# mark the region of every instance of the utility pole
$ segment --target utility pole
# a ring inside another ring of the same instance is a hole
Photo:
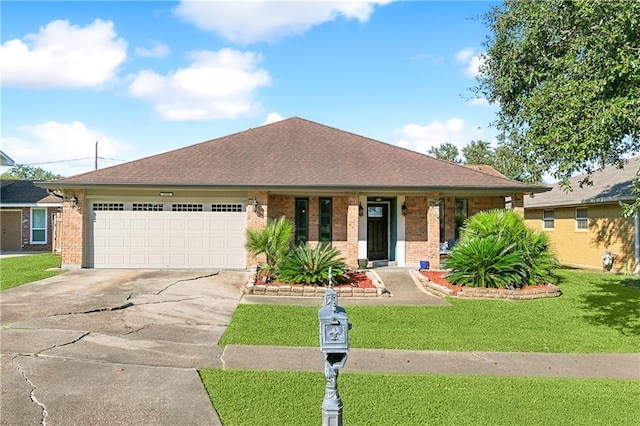
[[[96,141],[95,146],[95,157],[94,170],[97,170],[98,168],[98,141]]]

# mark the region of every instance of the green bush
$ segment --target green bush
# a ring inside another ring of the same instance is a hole
[[[297,284],[307,284],[326,285],[328,282],[328,269],[332,268],[332,276],[337,280],[343,279],[347,267],[339,252],[328,245],[320,244],[313,249],[307,244],[303,244],[294,248],[284,259],[279,269],[278,280],[283,282]]]
[[[269,222],[264,229],[256,230],[247,229],[246,233],[247,237],[246,248],[253,257],[257,257],[261,255],[265,255],[266,261],[259,266],[262,274],[270,278],[277,274],[281,263],[284,259],[290,250],[294,229],[294,225],[283,216],[278,219]]]
[[[548,240],[545,232],[528,229],[520,215],[510,210],[491,210],[478,213],[468,219],[460,240],[454,247],[449,258],[443,263],[446,268],[451,270],[447,275],[448,280],[454,284],[477,287],[521,287],[525,285],[536,285],[555,280],[553,270],[560,265],[548,248]]]

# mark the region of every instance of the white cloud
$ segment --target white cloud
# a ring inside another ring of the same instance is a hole
[[[483,139],[484,131],[480,128],[471,129],[465,121],[459,118],[452,118],[444,122],[436,121],[426,125],[412,124],[407,124],[403,128],[396,131],[397,138],[394,143],[399,146],[425,154],[430,148],[439,146],[443,143],[448,142],[454,144],[460,149],[467,145],[471,140]]]
[[[340,17],[366,22],[373,12],[375,5],[383,5],[393,0],[376,0],[362,1],[352,0],[336,2],[330,1],[290,1],[286,2],[263,0],[233,2],[225,1],[182,1],[174,10],[177,15],[186,21],[194,24],[202,30],[215,32],[220,36],[230,41],[240,43],[250,43],[260,41],[274,41],[290,35],[301,35],[313,26],[332,21]]]
[[[444,62],[444,58],[440,56],[436,56],[429,54],[424,53],[421,53],[414,55],[411,59],[415,61],[427,61],[433,64],[434,65],[442,65]]]
[[[227,118],[236,118],[254,111],[258,106],[254,99],[255,91],[261,87],[270,85],[271,81],[268,71],[256,67],[263,57],[253,52],[242,52],[226,48],[219,51],[197,51],[190,54],[192,62],[187,68],[181,68],[162,76],[152,71],[144,70],[137,73],[129,87],[129,95],[152,102],[156,110],[163,119],[174,121],[209,120]]]
[[[110,165],[120,164],[122,160],[129,159],[133,152],[134,148],[108,136],[100,131],[88,128],[82,122],[75,122],[68,124],[50,121],[43,124],[24,126],[19,129],[27,135],[23,138],[11,136],[1,140],[3,151],[9,153],[17,164],[31,164],[64,176],[69,176],[94,170],[95,164],[95,143],[98,142],[98,156],[103,158],[98,160],[98,168]]]
[[[489,106],[490,104],[488,100],[486,98],[482,97],[483,98],[474,98],[466,102],[466,105],[473,106]]]
[[[480,66],[484,63],[484,59],[480,57],[480,55],[476,54],[475,49],[471,48],[466,48],[456,53],[455,58],[457,60],[465,65],[464,74],[470,77],[474,77],[478,75]]]
[[[150,48],[136,47],[135,51],[137,56],[152,58],[163,58],[167,56],[171,53],[169,46],[161,43],[156,43]]]
[[[275,112],[272,112],[268,114],[263,124],[264,125],[269,124],[283,120],[283,117],[279,114]]]
[[[113,78],[119,65],[123,63],[126,58],[127,43],[116,35],[111,21],[103,21],[98,19],[85,27],[71,25],[68,21],[56,20],[39,29],[38,34],[28,34],[22,40],[18,39],[9,40],[0,47],[0,60],[3,85],[35,88],[58,87],[70,87],[75,88],[96,86],[107,82]]]

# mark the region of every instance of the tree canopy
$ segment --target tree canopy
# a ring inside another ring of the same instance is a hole
[[[459,151],[457,147],[453,144],[449,142],[444,142],[439,146],[435,146],[430,148],[427,152],[430,155],[436,158],[454,163],[461,163],[461,159],[459,157]]]
[[[576,173],[589,173],[607,165],[624,166],[625,158],[640,151],[640,2],[624,0],[505,0],[503,5],[492,8],[484,17],[491,33],[485,44],[486,50],[475,93],[500,106],[496,125],[499,132],[499,143],[509,148],[516,162],[522,162],[525,179],[548,172],[564,181]]]
[[[38,167],[27,165],[16,165],[1,175],[1,179],[6,180],[32,180],[36,181],[57,179],[63,177],[63,176]]]

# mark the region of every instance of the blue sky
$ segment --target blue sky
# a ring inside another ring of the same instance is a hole
[[[18,164],[33,164],[66,176],[93,170],[96,140],[101,168],[163,152],[255,127],[283,118],[297,116],[424,153],[431,147],[447,141],[462,147],[475,138],[492,141],[496,132],[489,126],[498,110],[481,99],[473,99],[472,88],[487,31],[480,17],[493,3],[478,1],[365,2],[355,1],[332,2],[171,2],[167,1],[63,2],[1,2],[2,37],[0,55],[2,78],[1,149]]]

